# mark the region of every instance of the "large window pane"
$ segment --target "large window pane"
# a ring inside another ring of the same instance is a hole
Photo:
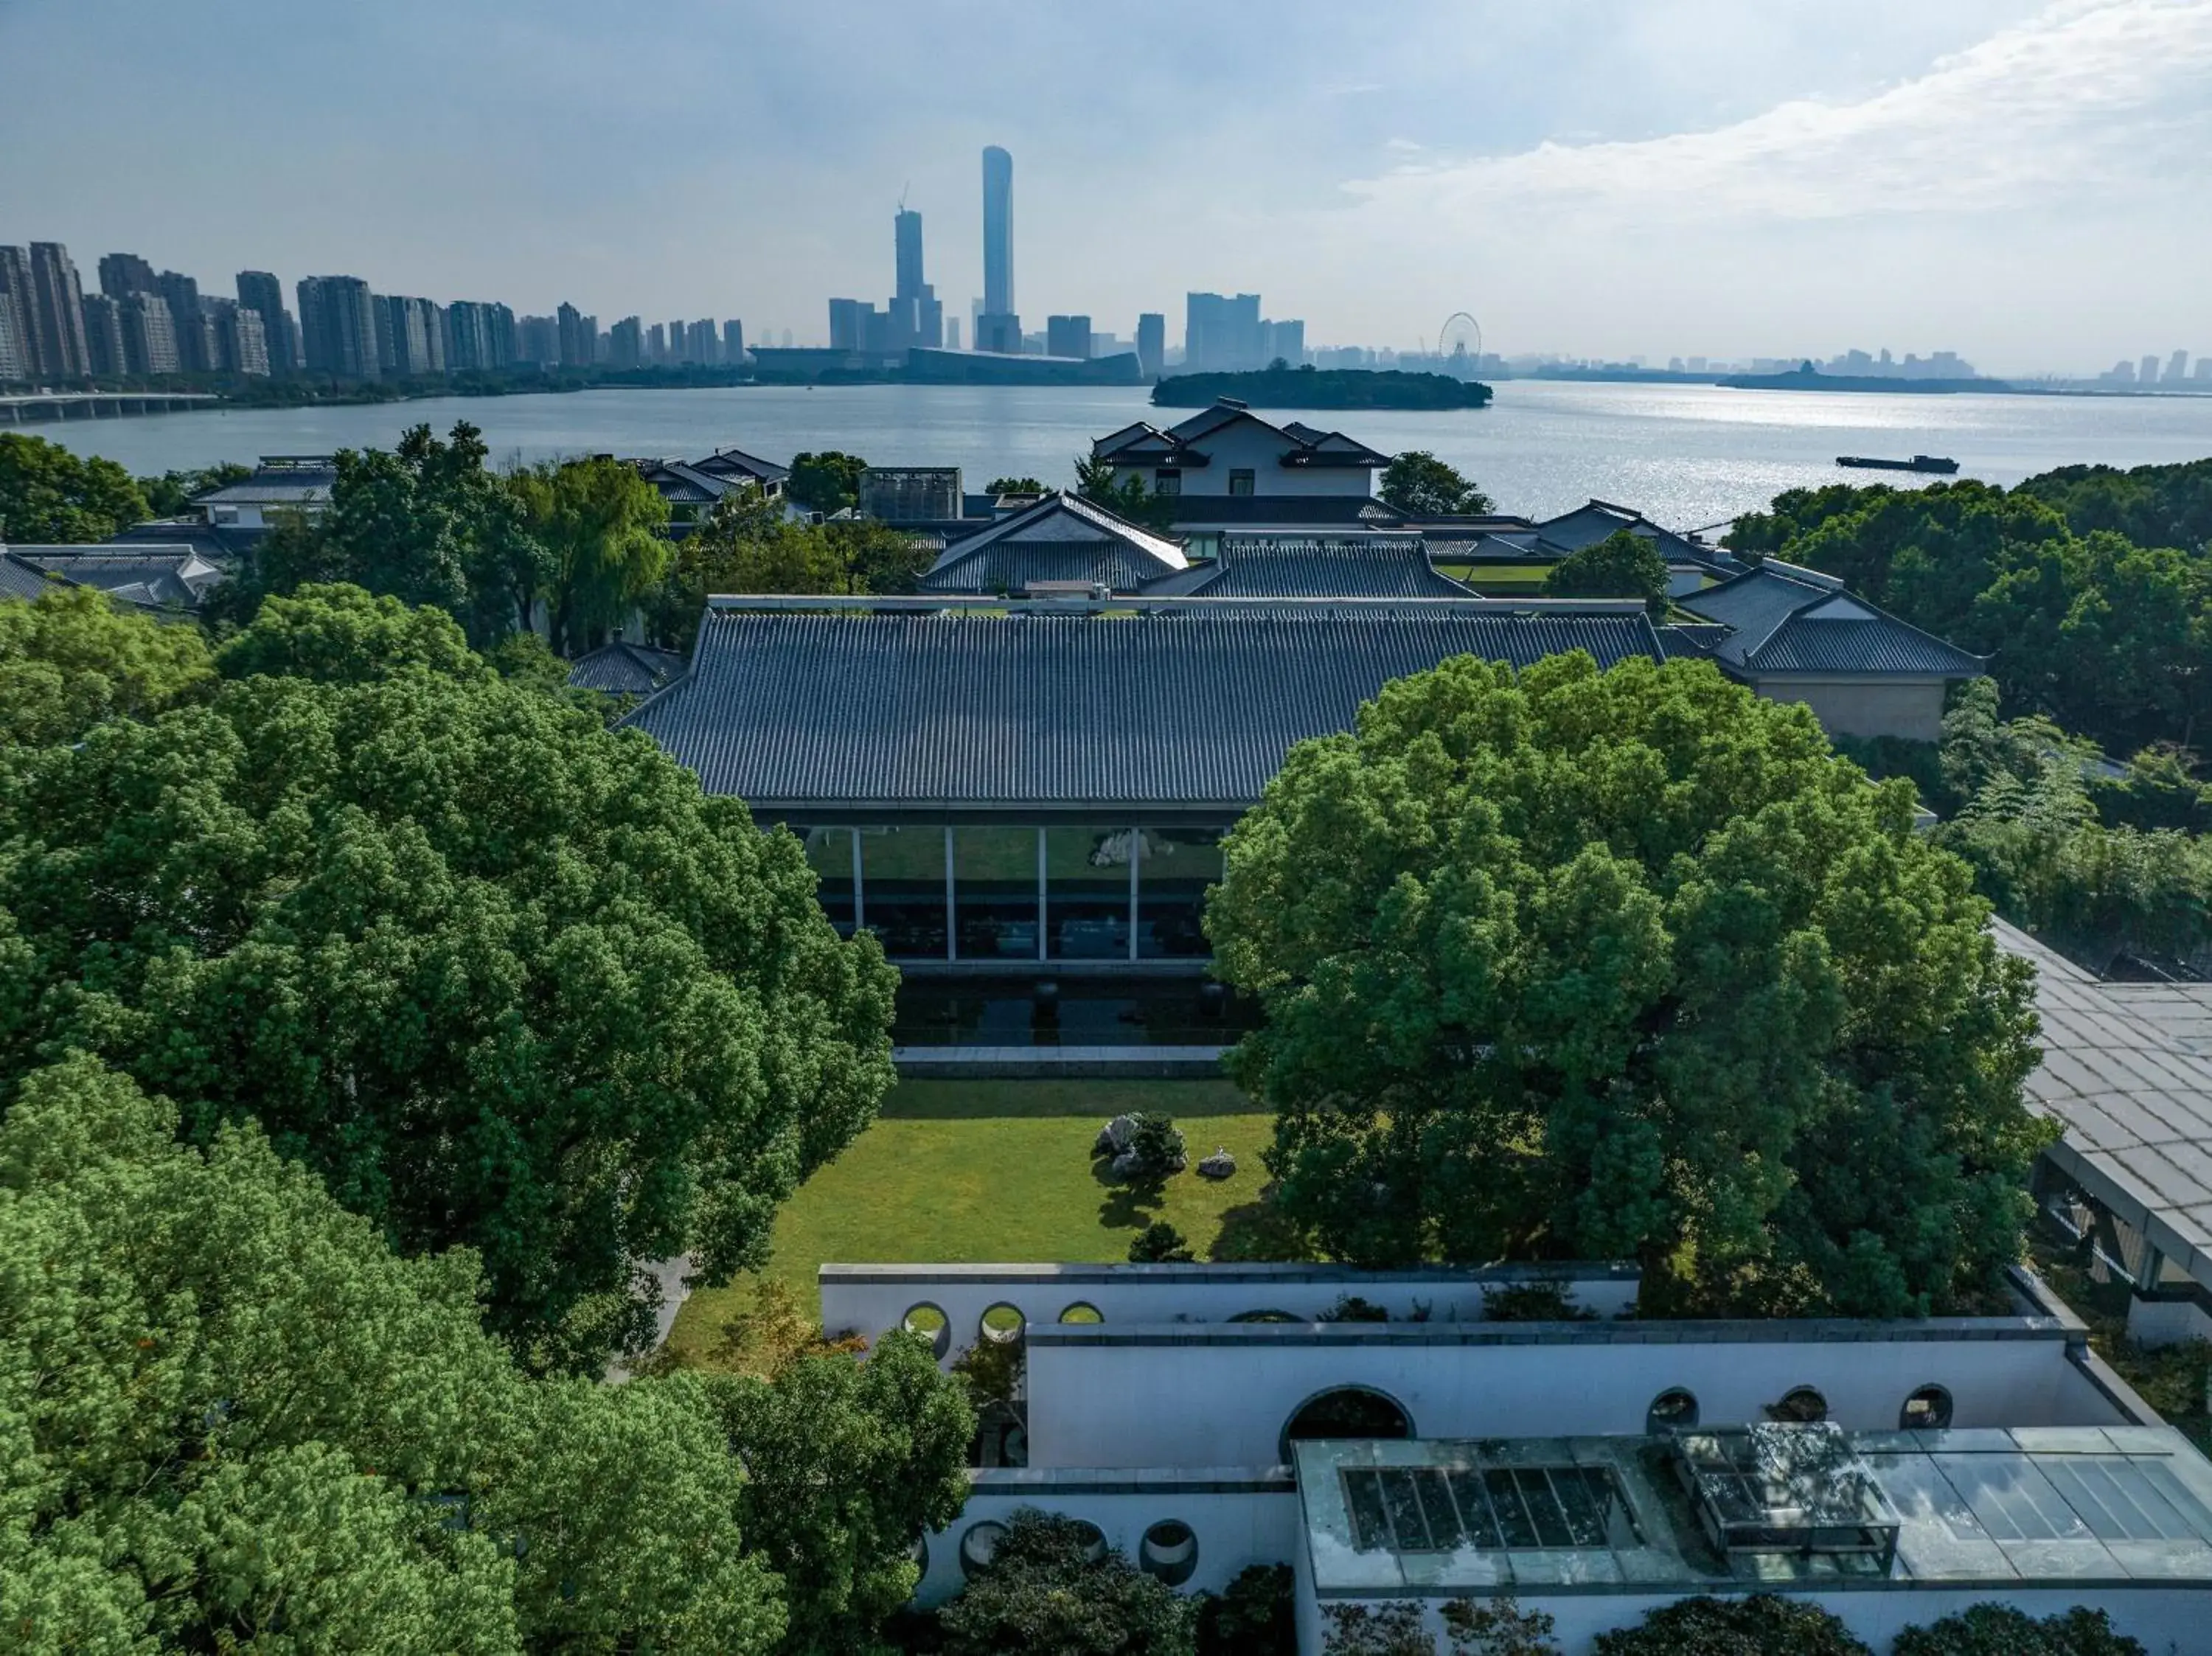
[[[863,869],[862,905],[866,925],[878,934],[887,955],[894,958],[945,959],[948,937],[945,898],[945,830],[933,828],[860,828]]]
[[[955,907],[957,929],[957,955],[962,959],[1006,958],[1035,960],[1038,953],[1038,833],[1035,828],[963,827],[954,828]]]
[[[1200,925],[1206,888],[1220,882],[1224,868],[1219,830],[1212,828],[1142,829],[1142,852],[1139,868],[1138,952],[1144,958],[1200,958],[1211,954]]]
[[[1130,829],[1109,828],[1054,828],[1046,829],[1048,882],[1046,923],[1049,956],[1054,959],[1127,959],[1129,937],[1129,862],[1133,836]]]
[[[854,863],[852,828],[793,826],[791,831],[803,841],[808,864],[818,877],[817,898],[823,912],[841,937],[851,937],[855,925]]]

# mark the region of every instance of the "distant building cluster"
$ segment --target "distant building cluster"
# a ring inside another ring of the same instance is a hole
[[[563,303],[553,317],[518,316],[507,304],[377,294],[362,277],[343,275],[303,276],[295,285],[296,310],[287,308],[283,285],[270,271],[238,272],[235,298],[203,293],[195,277],[155,268],[137,253],[109,253],[98,261],[98,291],[85,292],[76,267],[63,244],[37,241],[26,247],[0,246],[0,380],[50,383],[187,373],[228,373],[257,378],[296,374],[362,380],[526,367],[741,365],[747,361],[743,324],[735,318],[644,324],[632,315],[601,332],[596,318]]]
[[[2212,385],[2212,355],[2197,359],[2191,375],[2190,352],[2175,349],[2162,366],[2156,354],[2146,354],[2137,361],[2123,360],[2097,377],[2100,383],[2145,387],[2177,386],[2188,380],[2198,385]]]

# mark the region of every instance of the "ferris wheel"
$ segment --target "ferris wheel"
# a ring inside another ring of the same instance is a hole
[[[1466,378],[1477,371],[1482,354],[1482,335],[1479,324],[1470,313],[1460,310],[1447,318],[1438,336],[1437,355],[1445,371]]]

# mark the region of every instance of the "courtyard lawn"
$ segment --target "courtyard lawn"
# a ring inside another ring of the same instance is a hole
[[[1121,1262],[1142,1227],[1163,1217],[1185,1234],[1199,1257],[1239,1253],[1264,1176],[1258,1156],[1271,1139],[1271,1119],[1231,1084],[1219,1081],[927,1081],[902,1082],[889,1098],[878,1120],[835,1162],[817,1174],[778,1214],[769,1276],[787,1282],[813,1312],[817,1266],[831,1263]],[[1238,1173],[1217,1185],[1187,1169],[1152,1198],[1100,1180],[1089,1155],[1097,1129],[1113,1113],[1145,1108],[1175,1116],[1193,1164],[1223,1144],[1237,1157]],[[723,1322],[749,1302],[752,1280],[744,1277],[725,1289],[697,1291],[681,1309],[669,1343],[680,1354],[711,1347]]]

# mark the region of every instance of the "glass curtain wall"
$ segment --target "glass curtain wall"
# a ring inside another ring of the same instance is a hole
[[[840,937],[850,937],[855,928],[857,886],[854,829],[843,827],[793,827],[791,831],[802,840],[808,864],[818,877],[817,898],[825,914]]]
[[[1224,867],[1220,830],[1212,828],[1140,829],[1140,855],[1137,910],[1137,954],[1143,959],[1202,959],[1211,953],[1201,924],[1206,889],[1222,880]]]
[[[1045,828],[1046,864],[1045,923],[1048,959],[1073,961],[1128,959],[1133,889],[1133,857],[1137,834],[1127,828]]]
[[[862,854],[862,905],[867,926],[878,933],[886,954],[893,958],[944,959],[948,957],[946,831],[940,827],[863,828],[859,832]]]
[[[961,827],[953,829],[954,911],[956,915],[957,957],[965,960],[1000,959],[1035,961],[1039,958],[1039,836],[1036,827]]]

